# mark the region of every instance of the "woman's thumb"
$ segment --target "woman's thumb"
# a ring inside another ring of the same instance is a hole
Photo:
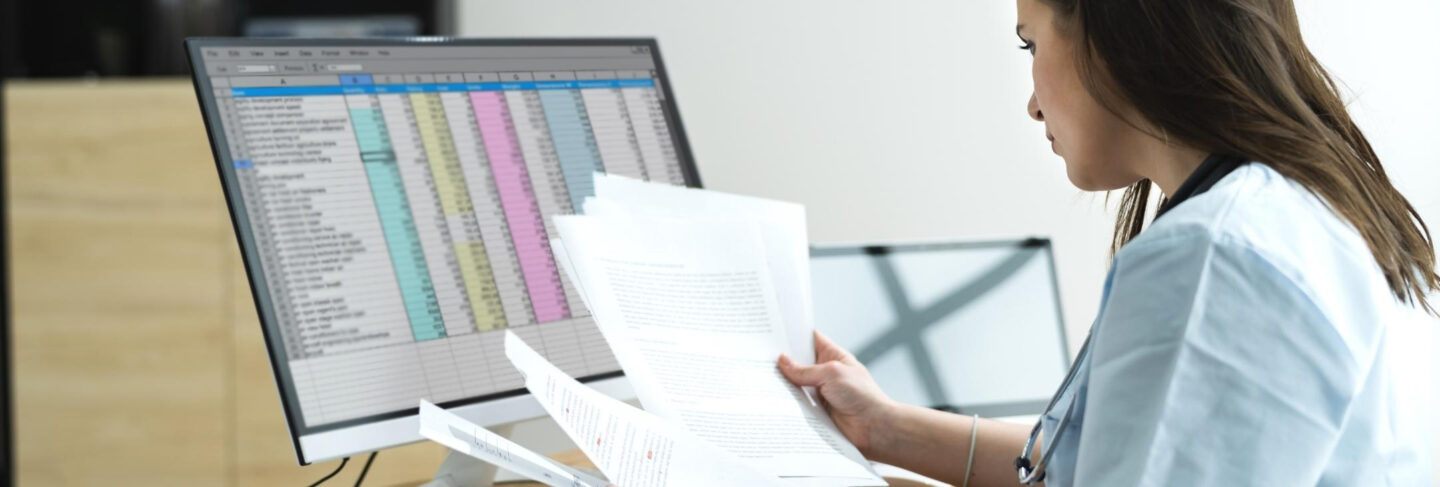
[[[778,363],[778,367],[784,377],[799,386],[820,386],[824,381],[824,371],[820,365],[816,365],[806,366],[795,363],[791,358],[783,354],[779,358]]]

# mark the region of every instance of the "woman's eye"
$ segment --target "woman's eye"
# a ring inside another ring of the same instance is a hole
[[[1025,40],[1022,45],[1018,46],[1019,49],[1029,51],[1033,57],[1035,46],[1033,42]]]

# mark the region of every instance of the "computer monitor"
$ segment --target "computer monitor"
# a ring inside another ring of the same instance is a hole
[[[573,213],[592,192],[592,173],[598,171],[698,188],[699,181],[656,42],[652,39],[489,40],[424,38],[351,40],[205,38],[186,41],[196,88],[298,459],[301,465],[418,441],[417,404],[422,397],[487,426],[544,415],[503,353],[503,330],[513,330],[560,368],[603,392],[626,399],[632,394],[593,319],[551,255],[552,215]]]
[[[1033,239],[896,245],[859,245],[816,247],[810,254],[816,328],[857,356],[888,395],[901,402],[990,417],[1040,415],[1070,364],[1050,240]]]

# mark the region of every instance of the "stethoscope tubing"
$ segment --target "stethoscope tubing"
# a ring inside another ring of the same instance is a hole
[[[1091,335],[1088,334],[1076,359],[1069,369],[1064,379],[1042,414],[1033,427],[1020,455],[1015,462],[1020,483],[1027,486],[1044,480],[1046,468],[1074,412],[1077,401],[1072,399],[1054,431],[1054,437],[1047,440],[1046,448],[1042,448],[1040,460],[1032,467],[1029,460],[1039,436],[1043,430],[1043,416],[1050,414],[1054,407],[1070,388],[1089,352]]]

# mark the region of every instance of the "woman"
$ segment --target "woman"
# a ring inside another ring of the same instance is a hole
[[[867,457],[961,485],[1015,485],[1019,472],[1052,485],[1430,485],[1430,467],[1411,412],[1397,398],[1386,343],[1386,327],[1417,307],[1434,312],[1424,296],[1440,284],[1428,229],[1390,182],[1365,137],[1349,117],[1333,83],[1303,44],[1291,0],[1018,0],[1018,35],[1033,59],[1034,92],[1027,109],[1046,131],[1073,184],[1091,192],[1126,188],[1114,235],[1113,258],[1098,316],[1070,379],[1041,421],[1040,443],[1023,460],[1015,458],[1030,437],[1029,428],[890,402],[852,355],[816,334],[817,365],[801,366],[782,356],[779,369],[795,384],[817,387],[834,421]],[[1165,194],[1151,224],[1142,233],[1152,184]]]

